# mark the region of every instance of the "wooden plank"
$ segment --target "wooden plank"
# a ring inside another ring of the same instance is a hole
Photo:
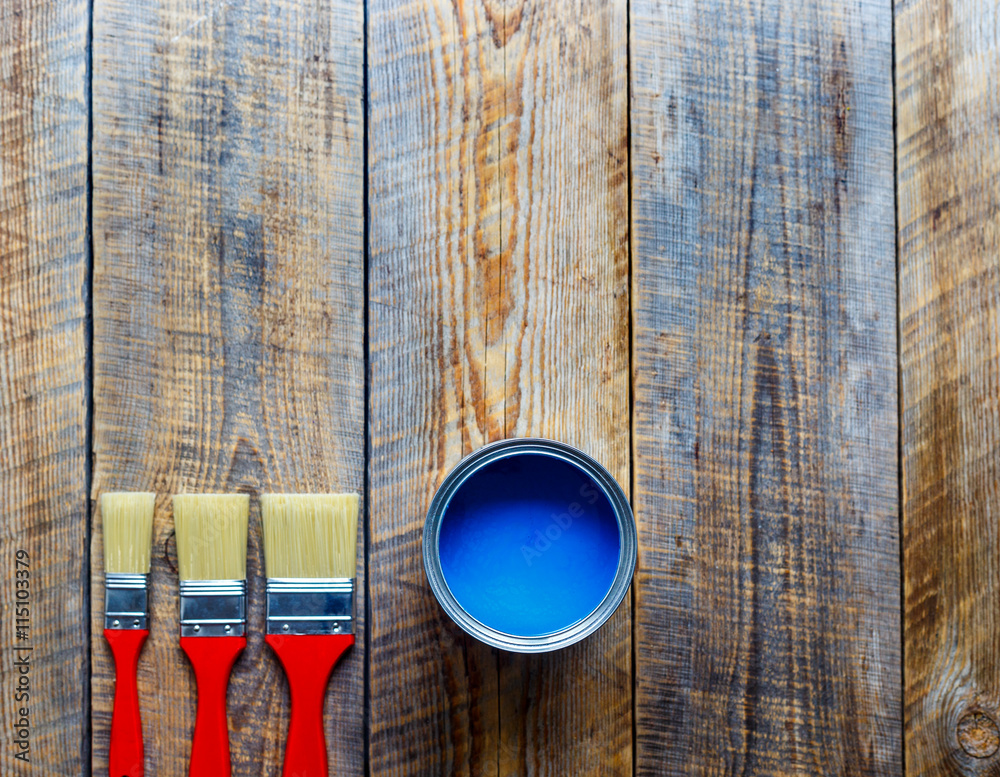
[[[169,494],[176,492],[229,492],[362,490],[363,484],[363,169],[362,56],[363,7],[348,0],[206,3],[195,0],[108,0],[95,7],[93,104],[95,495],[114,488],[157,491],[153,557],[152,633],[140,661],[139,693],[144,717],[147,775],[185,775],[195,708],[193,675],[177,643],[177,582]],[[278,774],[288,719],[287,687],[279,664],[263,641],[263,569],[257,500],[252,500],[249,576],[250,644],[235,668],[228,697],[233,774]],[[364,622],[358,618],[359,643],[335,672],[327,698],[326,727],[331,773],[357,775],[364,770]],[[112,693],[111,657],[99,631],[102,553],[99,515],[95,515],[93,537],[93,770],[105,772]],[[359,545],[359,588],[363,592],[363,547]]]
[[[901,771],[894,241],[890,8],[877,2],[789,4],[768,0],[736,4],[636,0],[631,7],[634,420],[635,503],[640,529],[640,565],[635,584],[637,774],[817,774],[892,775]]]
[[[440,609],[427,586],[421,561],[421,532],[427,508],[438,485],[460,458],[490,440],[536,434],[576,444],[607,465],[623,484],[629,481],[626,17],[624,3],[445,3],[423,0],[401,4],[377,0],[370,6],[370,204],[369,325],[371,382],[370,731],[372,774],[531,775],[631,774],[631,622],[627,603],[595,637],[556,655],[526,657],[497,653],[464,636]]]
[[[86,361],[87,227],[87,124],[86,79],[88,10],[86,1],[26,2],[11,0],[0,5],[0,514],[4,528],[0,536],[0,717],[4,730],[0,772],[7,774],[81,775],[89,758],[87,678],[88,673],[87,566],[87,413],[89,390]]]
[[[933,2],[918,0],[896,6],[896,66],[902,431],[905,624],[905,762],[908,775],[994,774],[1000,767],[998,728],[1000,724],[1000,627],[996,615],[1000,588],[997,534],[1000,529],[1000,253],[1000,98],[996,85],[1000,72],[1000,12],[995,4],[968,0]]]

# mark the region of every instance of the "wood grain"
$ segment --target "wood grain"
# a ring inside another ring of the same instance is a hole
[[[13,0],[0,5],[0,526],[0,719],[4,732],[0,763],[2,774],[80,775],[89,759],[87,676],[88,668],[86,600],[87,588],[87,329],[87,121],[86,82],[88,3],[77,0],[30,3]],[[15,758],[15,729],[23,717],[29,726],[27,763]],[[27,604],[29,623],[16,623],[18,604]],[[16,567],[16,552],[26,551],[28,567]],[[18,661],[28,661],[29,673],[22,676]]]
[[[736,4],[636,0],[631,7],[634,414],[634,502],[640,527],[640,565],[635,582],[636,772],[640,775],[894,775],[901,771],[895,301],[890,8],[883,4],[786,3],[764,0]]]
[[[370,5],[370,240],[369,289],[371,481],[370,594],[371,613],[371,768],[373,774],[526,775],[631,775],[631,610],[626,603],[596,636],[556,655],[526,657],[494,652],[462,634],[437,605],[424,578],[420,531],[435,488],[463,455],[494,439],[536,435],[567,441],[596,456],[623,484],[629,481],[626,17],[624,3],[445,3],[423,0],[402,4],[377,0]]]
[[[146,775],[185,775],[195,708],[193,675],[177,643],[177,581],[169,495],[176,492],[349,491],[363,489],[363,226],[362,7],[354,2],[279,0],[250,4],[188,0],[107,1],[95,6],[93,34],[94,432],[94,496],[108,489],[140,489],[158,492],[153,548],[152,633],[140,659],[139,691],[146,741]],[[263,571],[258,502],[252,499],[249,557],[250,645],[236,665],[228,695],[233,774],[279,774],[287,724],[287,686],[278,662],[263,642]],[[364,764],[364,600],[359,593],[358,644],[336,670],[327,699],[326,728],[331,774],[361,775]],[[112,693],[111,656],[99,633],[103,551],[99,515],[93,517],[93,770],[105,772]],[[363,545],[359,543],[359,588],[363,592]]]
[[[1000,98],[996,85],[1000,72],[1000,12],[992,2],[926,2],[920,0],[896,6],[896,26],[899,294],[902,422],[905,619],[905,682],[906,770],[910,775],[983,775],[1000,773],[997,726],[1000,721],[1000,644],[998,531],[1000,527],[1000,177]]]

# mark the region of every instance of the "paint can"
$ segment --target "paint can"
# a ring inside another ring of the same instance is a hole
[[[568,445],[544,439],[508,439],[485,446],[464,458],[444,480],[429,507],[423,534],[423,559],[430,586],[444,610],[465,632],[487,644],[512,652],[533,653],[555,651],[584,639],[611,617],[627,592],[636,563],[637,541],[635,521],[623,490],[606,469],[588,455]]]

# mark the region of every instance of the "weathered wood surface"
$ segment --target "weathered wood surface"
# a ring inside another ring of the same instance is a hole
[[[424,0],[403,4],[374,0],[369,10],[370,184],[369,290],[371,479],[370,570],[370,737],[372,774],[455,775],[631,775],[631,611],[627,600],[608,624],[586,642],[555,655],[524,657],[498,653],[464,637],[440,609],[427,586],[421,559],[422,522],[435,489],[460,458],[488,441],[515,436],[541,435],[575,444],[601,460],[624,485],[629,482],[626,12],[624,3],[447,3]]]
[[[86,300],[87,286],[87,108],[86,104],[87,4],[79,0],[28,3],[14,0],[0,4],[0,527],[0,723],[3,729],[0,770],[4,774],[33,775],[81,774],[89,758],[86,618],[87,434]],[[25,708],[30,736],[29,764],[16,759],[15,730]],[[26,639],[17,638],[18,588],[28,592],[29,624],[20,623]],[[20,687],[19,659],[29,660],[28,688]],[[28,567],[17,567],[17,551],[26,551]],[[15,698],[18,689],[28,691],[29,697]]]
[[[363,2],[275,0],[255,5],[199,0],[102,0],[93,5],[94,471],[90,495],[117,488],[157,490],[152,636],[139,664],[149,775],[185,774],[194,708],[194,681],[176,641],[176,576],[168,495],[174,491],[363,490],[364,197],[368,197],[373,639],[366,700],[364,598],[358,646],[334,675],[326,717],[332,774],[361,774],[370,774],[561,775],[659,774],[900,774],[916,775],[988,775],[1000,770],[996,523],[1000,477],[1000,216],[999,11],[981,0],[909,0],[895,5],[898,212],[893,212],[891,9],[887,4],[757,1],[740,4],[632,1],[629,107],[624,2],[369,1],[370,158],[363,159]],[[101,630],[103,552],[98,512],[87,571],[87,4],[0,3],[0,541],[0,724],[13,727],[15,549],[28,550],[32,576],[32,766],[0,747],[3,774],[105,774],[113,677]],[[465,638],[438,608],[423,578],[419,533],[431,495],[458,458],[492,439],[532,434],[566,440],[593,454],[633,491],[641,537],[634,603],[587,643],[549,658],[501,655]],[[250,554],[252,638],[230,688],[234,774],[279,774],[287,717],[285,677],[262,641],[262,560],[255,500]],[[899,566],[894,216],[898,225],[903,570]],[[628,288],[629,109],[631,126],[632,289]],[[634,434],[629,434],[629,309],[632,305]],[[905,682],[901,689],[901,603],[905,618]]]
[[[907,774],[924,777],[997,774],[1000,769],[997,728],[1000,723],[1000,556],[997,545],[1000,522],[1000,150],[1000,37],[1000,12],[994,3],[971,0],[948,2],[919,0],[897,6],[896,33],[898,216],[905,616],[905,709]]]
[[[786,3],[762,0],[739,4],[635,0],[631,19],[635,509],[640,527],[640,562],[635,587],[637,775],[728,774],[895,775],[901,770],[899,585],[897,523],[897,434],[891,51],[891,9],[886,3]]]
[[[146,775],[186,775],[195,706],[193,675],[177,643],[177,582],[169,494],[176,492],[338,491],[363,489],[363,8],[350,0],[210,4],[193,0],[109,0],[95,5],[93,33],[94,437],[95,463],[93,495],[116,488],[158,492],[153,551],[152,633],[140,659],[139,689],[146,741]],[[250,644],[236,665],[228,693],[233,774],[279,774],[287,723],[287,686],[279,664],[263,641],[263,567],[258,502],[253,499],[249,562]],[[332,775],[358,775],[364,770],[364,599],[359,594],[358,644],[335,672],[327,698],[326,728]],[[100,630],[102,543],[99,514],[95,514],[92,549],[93,772],[105,773],[112,694],[112,664]],[[359,588],[363,593],[363,547],[359,545]]]

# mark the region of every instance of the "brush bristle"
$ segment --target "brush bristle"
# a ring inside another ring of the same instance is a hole
[[[103,523],[105,572],[113,573],[147,574],[150,568],[151,542],[155,494],[143,492],[109,492],[101,495],[100,505]]]
[[[355,577],[358,510],[358,494],[318,494],[314,495],[274,494],[261,496],[266,575],[271,578],[351,578]]]
[[[224,580],[245,579],[249,512],[249,499],[248,495],[199,494],[195,495],[174,495],[173,504],[179,574],[180,580]]]

